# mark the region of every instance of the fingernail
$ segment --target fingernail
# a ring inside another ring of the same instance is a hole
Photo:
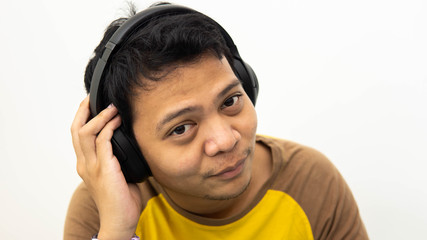
[[[107,108],[111,108],[114,107],[113,103],[110,104],[110,106],[109,104]]]

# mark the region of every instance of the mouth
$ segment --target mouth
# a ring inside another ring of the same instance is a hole
[[[238,162],[231,166],[225,168],[219,172],[212,175],[210,176],[212,177],[216,177],[225,180],[232,179],[240,175],[243,171],[243,170],[247,157],[244,157],[244,158],[238,161]]]

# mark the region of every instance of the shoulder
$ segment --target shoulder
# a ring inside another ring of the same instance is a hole
[[[342,176],[334,165],[324,154],[313,148],[301,144],[286,140],[268,137],[258,137],[257,140],[261,141],[271,148],[273,157],[274,175],[271,187],[272,189],[282,191],[288,194],[299,204],[306,214],[311,224],[315,239],[344,239],[344,236],[352,236],[352,239],[367,239],[367,234],[359,214],[358,208],[350,189]]]
[[[335,167],[327,157],[319,151],[313,148],[291,141],[277,138],[262,136],[257,136],[257,141],[266,145],[271,149],[274,167],[283,174],[290,174],[294,177],[305,178],[307,177],[314,180],[318,177],[330,176],[334,176],[339,173]]]
[[[80,205],[84,203],[84,207],[96,210],[95,202],[93,200],[84,182],[83,182],[79,184],[75,190],[71,200],[71,204],[75,204]]]
[[[75,190],[70,202],[67,213],[65,222],[64,231],[64,240],[83,239],[87,239],[91,236],[99,231],[99,214],[96,205],[91,196],[85,184],[81,183]]]
[[[271,150],[273,161],[273,182],[271,188],[284,191],[293,197],[304,202],[310,196],[322,193],[324,194],[329,191],[334,190],[344,181],[336,168],[326,156],[317,150],[313,148],[292,141],[281,139],[261,136],[257,136],[258,141],[268,146]]]
[[[69,204],[64,227],[64,240],[90,239],[91,236],[99,231],[100,226],[99,213],[95,203],[87,187],[83,181],[75,190]],[[152,185],[155,181],[149,177],[149,180],[138,184],[142,195],[142,207],[144,208],[150,199],[158,194],[156,188]]]

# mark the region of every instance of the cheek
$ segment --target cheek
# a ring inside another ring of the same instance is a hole
[[[154,149],[147,151],[146,158],[154,177],[163,177],[172,178],[176,177],[183,178],[191,176],[196,174],[200,171],[201,155],[194,151],[190,148],[186,147],[179,147],[165,146],[160,149]]]
[[[244,119],[246,119],[245,121],[241,121],[244,129],[245,133],[252,135],[254,135],[256,134],[257,126],[257,117],[255,109],[253,105],[251,103],[250,105],[246,107]],[[246,100],[250,101],[249,98]]]

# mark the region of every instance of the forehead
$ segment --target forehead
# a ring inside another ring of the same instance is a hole
[[[236,81],[236,78],[226,58],[219,59],[215,56],[208,54],[201,57],[200,60],[186,65],[182,65],[171,72],[159,81],[152,81],[143,79],[144,83],[147,87],[136,89],[136,93],[132,100],[132,106],[134,122],[140,118],[148,115],[151,119],[159,117],[167,111],[171,109],[183,107],[184,105],[198,104],[213,97],[217,93],[231,82]]]

